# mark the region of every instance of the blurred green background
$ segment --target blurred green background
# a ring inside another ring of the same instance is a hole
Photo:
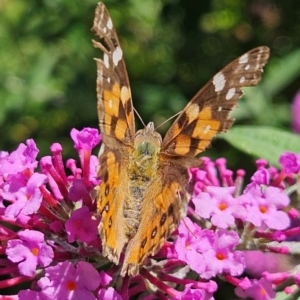
[[[262,84],[257,88],[247,90],[248,96],[239,101],[239,108],[234,111],[236,124],[267,125],[290,130],[290,104],[300,85],[300,1],[294,0],[285,1],[265,0],[215,0],[211,1],[189,0],[168,0],[164,1],[150,0],[108,0],[104,2],[109,10],[118,33],[125,57],[132,88],[134,105],[146,123],[152,119],[157,126],[164,120],[181,110],[191,97],[219,70],[233,59],[256,46],[265,45],[271,47],[271,57],[263,75]],[[94,57],[102,57],[100,51],[93,48],[91,41],[94,37],[91,30],[97,1],[87,0],[0,0],[0,149],[10,151],[29,138],[34,138],[42,155],[48,154],[50,145],[54,142],[62,142],[65,157],[76,155],[69,135],[71,128],[97,127],[96,96],[95,88],[96,72]],[[234,149],[224,140],[217,140],[205,155],[234,157],[234,164],[253,159]],[[162,133],[168,128],[163,126]]]

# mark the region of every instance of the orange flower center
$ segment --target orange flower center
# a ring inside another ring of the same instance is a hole
[[[27,168],[27,169],[23,171],[23,173],[25,176],[25,177],[29,179],[30,178],[32,174],[29,168]]]
[[[259,291],[261,295],[265,296],[267,294],[265,289],[261,287]]]
[[[216,255],[217,259],[221,260],[225,259],[225,255],[222,253],[217,253]]]
[[[66,288],[70,291],[72,291],[76,289],[76,283],[73,281],[70,281],[66,282]]]
[[[186,249],[190,249],[191,248],[190,245],[191,245],[190,242],[186,241],[185,246]]]
[[[219,209],[219,210],[223,211],[223,210],[227,209],[228,205],[227,207],[227,204],[225,202],[219,203],[218,207]]]
[[[37,248],[32,248],[31,251],[34,256],[38,256],[39,252],[39,249]]]
[[[260,212],[262,213],[266,213],[268,210],[266,206],[265,205],[261,205],[259,208]]]

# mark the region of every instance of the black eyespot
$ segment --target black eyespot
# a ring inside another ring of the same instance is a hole
[[[105,188],[105,195],[106,197],[109,193],[110,187],[108,183]]]
[[[185,111],[180,117],[178,120],[178,124],[180,128],[184,128],[182,127],[186,126],[184,125],[188,123],[188,119],[189,119]]]
[[[155,227],[152,232],[151,234],[151,238],[154,238],[156,235],[157,231],[157,227]]]
[[[172,216],[174,213],[174,205],[172,204],[171,203],[168,209],[168,216]]]
[[[131,102],[130,101],[126,101],[125,106],[125,111],[127,116],[128,116],[132,113]]]
[[[147,240],[147,238],[145,238],[142,242],[141,247],[144,248],[146,244]]]
[[[160,223],[161,226],[164,225],[165,222],[167,218],[166,213],[164,213],[161,218]]]
[[[107,182],[108,178],[108,172],[105,172],[103,179],[103,182]]]
[[[104,208],[104,209],[107,213],[109,210],[109,204],[107,203]]]

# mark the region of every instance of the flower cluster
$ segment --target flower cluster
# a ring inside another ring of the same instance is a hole
[[[96,129],[85,128],[81,131],[73,129],[71,135],[79,155],[80,166],[72,159],[67,160],[65,166],[62,157],[62,146],[56,143],[51,146],[52,155],[37,160],[38,150],[33,140],[28,140],[11,153],[0,151],[0,248],[1,252],[0,285],[1,289],[14,287],[15,292],[22,282],[22,290],[6,299],[34,300],[39,299],[128,299],[132,298],[147,299],[213,299],[222,287],[221,282],[228,285],[240,298],[274,299],[278,290],[291,295],[299,293],[300,273],[288,257],[293,251],[293,246],[300,238],[300,225],[298,209],[291,204],[289,195],[299,196],[300,154],[284,153],[280,158],[281,170],[271,167],[262,159],[257,160],[257,170],[251,178],[250,183],[243,188],[246,172],[239,169],[235,174],[227,168],[225,159],[221,158],[215,162],[203,157],[201,168],[190,168],[190,182],[191,200],[188,205],[187,216],[183,218],[178,228],[155,256],[148,258],[139,275],[132,278],[119,276],[118,268],[102,256],[100,239],[97,228],[100,218],[96,213],[96,188],[100,183],[96,173],[98,161],[91,151],[102,141]]]

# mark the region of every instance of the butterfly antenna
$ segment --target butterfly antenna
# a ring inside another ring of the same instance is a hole
[[[135,108],[133,108],[135,113],[141,122],[144,127],[146,128],[146,126],[143,120]]]
[[[195,233],[190,229],[187,223],[186,224],[184,217],[182,220],[184,224],[187,229],[192,235],[196,237]]]
[[[182,111],[179,112],[176,114],[172,116],[166,120],[164,121],[159,125],[154,129],[156,130],[163,125],[172,119],[178,116],[181,112]]]

